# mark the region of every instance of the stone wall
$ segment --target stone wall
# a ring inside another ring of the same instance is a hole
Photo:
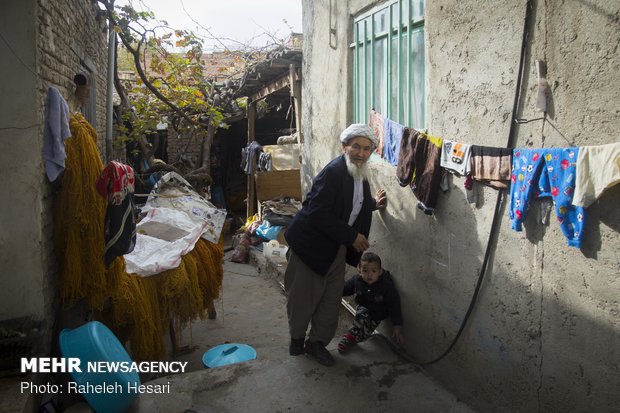
[[[548,224],[541,224],[537,201],[522,233],[511,230],[506,201],[500,207],[498,240],[491,240],[490,262],[474,311],[456,346],[443,360],[424,369],[479,412],[562,412],[614,411],[620,403],[616,389],[620,386],[620,305],[618,300],[620,264],[620,216],[616,207],[620,201],[620,186],[615,186],[586,211],[586,233],[582,249],[569,247],[552,211]],[[617,142],[619,85],[618,56],[620,6],[613,0],[557,2],[533,1],[532,23],[527,29],[528,36],[523,87],[516,92],[517,73],[524,26],[526,1],[496,2],[444,0],[426,2],[425,30],[428,131],[433,135],[474,144],[503,147],[508,140],[515,92],[520,96],[516,117],[530,120],[542,117],[535,107],[537,85],[535,59],[546,61],[550,91],[548,120],[516,125],[516,146],[537,148],[594,145]],[[393,275],[401,293],[408,353],[420,361],[430,361],[444,352],[459,329],[473,294],[488,243],[498,191],[484,187],[478,189],[478,201],[470,205],[461,178],[451,177],[449,192],[440,196],[437,214],[429,217],[416,208],[417,200],[410,190],[396,184],[395,168],[379,159],[371,159],[371,189],[386,188],[388,199],[387,211],[375,213],[369,242]],[[304,0],[303,131],[305,138],[302,177],[305,192],[312,179],[326,162],[341,152],[337,135],[352,119],[351,17],[383,2],[363,0],[340,2]],[[330,29],[335,30],[335,39],[330,39]]]

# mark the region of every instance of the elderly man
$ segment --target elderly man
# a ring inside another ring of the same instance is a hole
[[[334,336],[337,328],[344,281],[345,263],[356,267],[362,254],[369,247],[368,238],[373,210],[385,208],[387,200],[384,190],[377,190],[376,198],[372,197],[367,179],[368,170],[367,161],[377,145],[377,139],[373,130],[365,124],[352,124],[344,130],[340,136],[343,154],[330,162],[317,176],[299,211],[289,226],[285,236],[291,251],[285,275],[285,288],[287,296],[287,309],[291,339],[289,351],[292,356],[307,353],[324,366],[334,365],[334,359],[325,347]],[[304,343],[309,323],[311,328],[308,338]]]

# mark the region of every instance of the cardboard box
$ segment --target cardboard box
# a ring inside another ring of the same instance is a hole
[[[260,202],[268,200],[273,200],[285,197],[290,197],[301,201],[301,189],[300,170],[295,170],[274,171],[266,172],[256,172],[255,176],[257,200]]]

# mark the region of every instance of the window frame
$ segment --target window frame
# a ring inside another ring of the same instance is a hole
[[[424,42],[425,12],[425,0],[390,0],[354,17],[353,22],[353,41],[350,45],[353,59],[353,111],[355,122],[367,123],[369,111],[373,108],[386,117],[402,124],[424,130],[427,126],[426,50]],[[422,59],[424,72],[422,76],[423,104],[422,120],[412,125],[414,109],[413,105],[414,97],[413,61],[412,52],[413,35],[417,33],[422,35],[423,48]],[[383,73],[380,80],[375,75],[378,67],[375,53],[376,45],[385,38],[386,51],[382,52]],[[380,98],[385,110],[375,107],[376,81],[384,82],[384,89]],[[394,43],[395,38],[398,52],[397,61],[393,63]],[[387,23],[377,25],[377,20],[384,12]],[[398,88],[395,108],[392,100],[394,85]],[[402,54],[405,41],[407,50]],[[407,15],[402,20],[403,9]],[[392,75],[397,70],[396,76]],[[377,26],[380,31],[376,32]]]

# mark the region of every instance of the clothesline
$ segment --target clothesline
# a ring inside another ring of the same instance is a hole
[[[371,109],[369,116],[369,124],[377,133],[379,144],[375,152],[396,167],[396,177],[402,187],[409,186],[418,199],[418,208],[428,215],[434,215],[440,189],[446,188],[445,179],[447,172],[465,177],[465,186],[468,191],[473,189],[473,180],[498,189],[510,189],[509,215],[514,231],[520,231],[529,211],[531,200],[549,196],[553,199],[558,220],[570,246],[580,247],[585,225],[585,209],[599,198],[606,189],[620,182],[620,142],[605,145],[561,148],[502,148],[469,144],[433,136],[399,124]]]

